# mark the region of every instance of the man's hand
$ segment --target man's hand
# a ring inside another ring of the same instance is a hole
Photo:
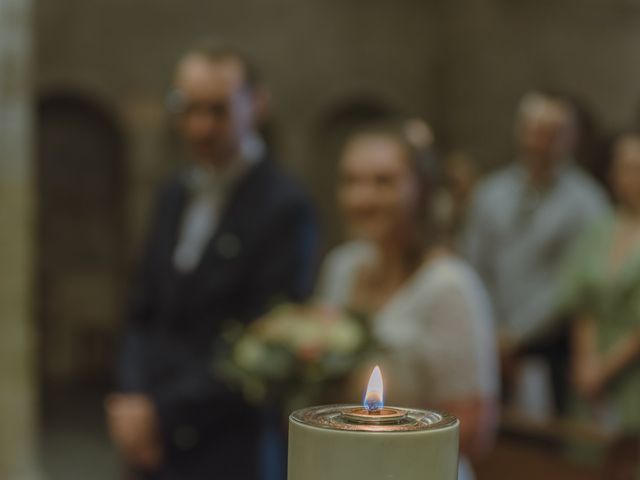
[[[153,470],[158,468],[162,460],[162,454],[156,408],[150,398],[141,394],[124,394],[116,393],[108,396],[105,401],[105,408],[107,416],[107,423],[110,436],[127,462],[135,467],[146,470]]]

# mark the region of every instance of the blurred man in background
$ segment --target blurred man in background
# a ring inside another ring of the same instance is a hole
[[[144,257],[134,291],[130,319],[124,341],[120,367],[119,390],[105,401],[111,435],[127,462],[139,472],[140,478],[165,479],[256,479],[263,468],[259,463],[259,442],[264,430],[264,416],[210,374],[215,345],[228,321],[251,322],[280,300],[303,300],[311,290],[316,241],[316,227],[309,202],[303,191],[274,164],[256,128],[265,112],[265,96],[253,66],[237,51],[205,44],[188,52],[179,62],[169,103],[177,118],[178,126],[194,164],[174,176],[160,192]]]
[[[579,234],[607,208],[606,196],[595,183],[573,163],[572,156],[576,134],[574,113],[569,105],[560,98],[548,94],[529,93],[520,102],[516,130],[516,140],[519,152],[516,162],[493,175],[479,186],[467,223],[463,248],[485,281],[492,297],[498,320],[505,393],[509,395],[517,379],[517,357],[534,351],[548,360],[558,408],[563,408],[563,388],[568,383],[564,364],[567,344],[558,332],[555,311],[556,283],[560,264]]]

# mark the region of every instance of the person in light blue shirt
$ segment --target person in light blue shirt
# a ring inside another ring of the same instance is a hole
[[[505,384],[505,395],[509,396],[509,385],[516,383],[518,354],[535,348],[549,360],[555,389],[557,407],[563,408],[562,386],[566,377],[560,357],[566,353],[564,344],[555,340],[559,325],[555,304],[556,286],[559,267],[580,233],[609,208],[605,194],[589,176],[573,163],[571,157],[575,135],[575,121],[571,107],[560,98],[547,94],[534,92],[525,95],[519,106],[516,129],[517,160],[489,177],[478,188],[467,219],[461,247],[466,256],[480,274],[489,290],[497,316],[498,334]]]

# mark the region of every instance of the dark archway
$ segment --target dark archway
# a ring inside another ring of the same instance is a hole
[[[105,383],[112,365],[115,341],[122,315],[124,242],[123,215],[125,142],[123,134],[114,115],[93,100],[74,93],[58,92],[41,96],[37,106],[37,192],[38,206],[37,237],[38,321],[41,343],[40,355],[42,380],[45,386],[62,384]]]

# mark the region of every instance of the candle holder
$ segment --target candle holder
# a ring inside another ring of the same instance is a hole
[[[311,427],[346,431],[389,432],[403,432],[433,430],[456,426],[458,422],[457,418],[448,414],[431,411],[407,408],[385,407],[377,411],[370,411],[358,405],[329,405],[307,408],[293,412],[290,417],[290,421]]]
[[[291,414],[289,424],[289,455],[288,480],[457,480],[459,419],[445,413],[408,408],[386,407],[372,410],[357,405],[329,405],[302,409]]]
[[[380,369],[377,365],[372,372],[362,406],[352,405],[332,405],[307,408],[294,412],[289,418],[289,449],[288,480],[457,480],[458,456],[458,436],[459,422],[457,418],[448,414],[425,410],[384,406],[383,383]]]

